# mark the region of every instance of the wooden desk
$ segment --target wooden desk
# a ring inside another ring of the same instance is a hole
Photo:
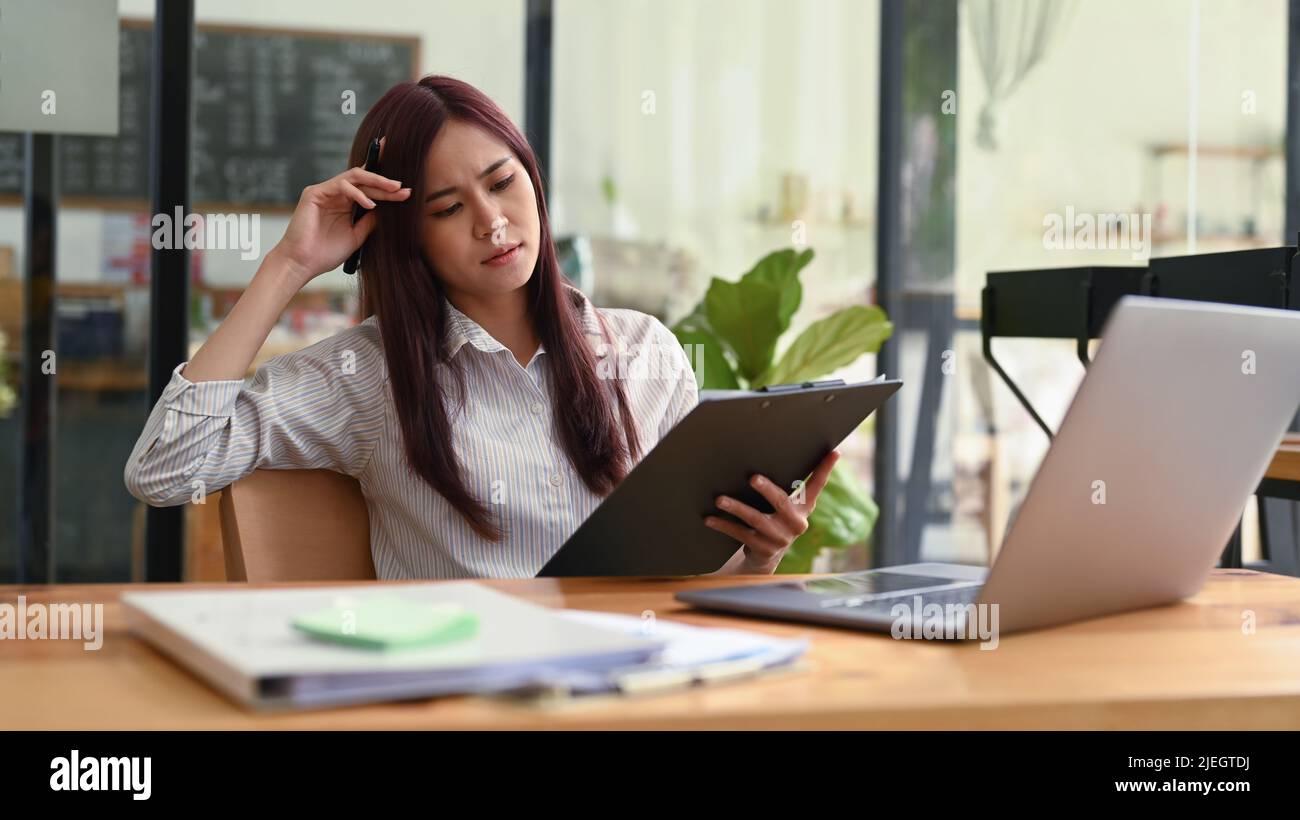
[[[638,614],[649,608],[660,617],[700,624],[741,626],[782,636],[811,635],[808,670],[669,694],[538,706],[478,697],[456,697],[288,714],[258,714],[233,704],[127,632],[117,598],[132,586],[0,587],[0,601],[14,602],[20,592],[31,602],[103,602],[107,627],[100,651],[87,651],[74,641],[0,641],[0,729],[200,729],[817,728],[1300,728],[1300,580],[1240,570],[1218,570],[1204,590],[1186,603],[1003,638],[995,651],[964,645],[891,640],[888,636],[710,615],[674,603],[671,595],[680,589],[736,583],[737,579],[660,580],[544,579],[484,582],[545,605]],[[1250,608],[1257,614],[1257,634],[1242,634],[1242,610]],[[743,582],[761,583],[771,579],[751,576]]]

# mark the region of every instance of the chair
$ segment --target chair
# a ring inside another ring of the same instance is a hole
[[[221,491],[220,518],[227,580],[256,582],[366,580],[376,578],[370,551],[368,512],[359,484],[353,478],[327,470],[258,470]]]

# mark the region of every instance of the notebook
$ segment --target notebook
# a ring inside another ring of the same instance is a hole
[[[549,609],[468,581],[405,585],[312,587],[300,589],[131,592],[121,597],[131,630],[235,701],[259,709],[292,709],[453,694],[512,691],[577,672],[598,674],[647,662],[666,642],[650,636],[621,632],[564,617]],[[305,613],[361,601],[368,596],[395,596],[437,604],[457,604],[478,616],[478,629],[470,638],[436,646],[385,650],[360,648],[317,640],[292,627],[293,620]]]

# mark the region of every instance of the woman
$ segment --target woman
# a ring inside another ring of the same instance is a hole
[[[196,485],[219,489],[259,468],[326,468],[358,478],[370,512],[371,548],[378,578],[532,577],[637,462],[697,401],[697,388],[684,352],[670,331],[652,316],[625,309],[597,309],[560,274],[534,153],[513,123],[482,92],[449,77],[430,76],[394,87],[367,113],[356,134],[347,171],[304,190],[282,240],[269,252],[229,316],[188,363],[177,365],[126,465],[125,481],[133,496],[157,506],[185,503]],[[337,267],[365,241],[360,284],[365,321],[317,344],[267,361],[247,388],[241,380],[289,299],[312,278]],[[754,485],[774,506],[771,515],[722,496],[718,505],[745,524],[709,516],[704,522],[744,544],[719,573],[770,573],[806,523],[837,454],[831,453],[810,479],[801,504],[758,475]],[[599,356],[624,355],[673,356],[674,368],[608,368]],[[380,175],[359,168],[371,139],[381,137]],[[654,377],[606,378],[602,374],[648,371]],[[354,202],[369,211],[353,226]]]

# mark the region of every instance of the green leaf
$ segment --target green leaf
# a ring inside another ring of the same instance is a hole
[[[733,367],[726,354],[725,347],[713,332],[701,307],[697,307],[696,312],[679,321],[671,330],[683,346],[700,382],[700,389],[740,389]],[[703,372],[702,382],[699,375],[701,368]]]
[[[780,290],[782,298],[778,308],[783,333],[788,328],[791,320],[801,303],[802,295],[802,287],[799,273],[813,260],[814,252],[809,248],[801,252],[790,249],[773,252],[762,259],[742,278],[769,284]]]
[[[740,376],[750,382],[771,365],[778,338],[788,329],[791,318],[801,302],[802,290],[798,274],[812,259],[813,253],[811,249],[800,252],[789,249],[769,254],[735,284],[714,277],[704,299],[704,310],[716,337],[724,343],[734,355]]]
[[[792,543],[777,568],[778,573],[811,573],[812,562],[823,548],[841,548],[862,542],[868,537],[878,517],[878,508],[870,495],[844,463],[837,463],[833,469],[813,511],[809,516],[809,529]]]
[[[810,325],[796,338],[777,363],[755,379],[751,387],[799,382],[815,379],[852,363],[864,354],[878,351],[882,343],[892,335],[893,325],[878,306],[855,305],[840,310]]]

